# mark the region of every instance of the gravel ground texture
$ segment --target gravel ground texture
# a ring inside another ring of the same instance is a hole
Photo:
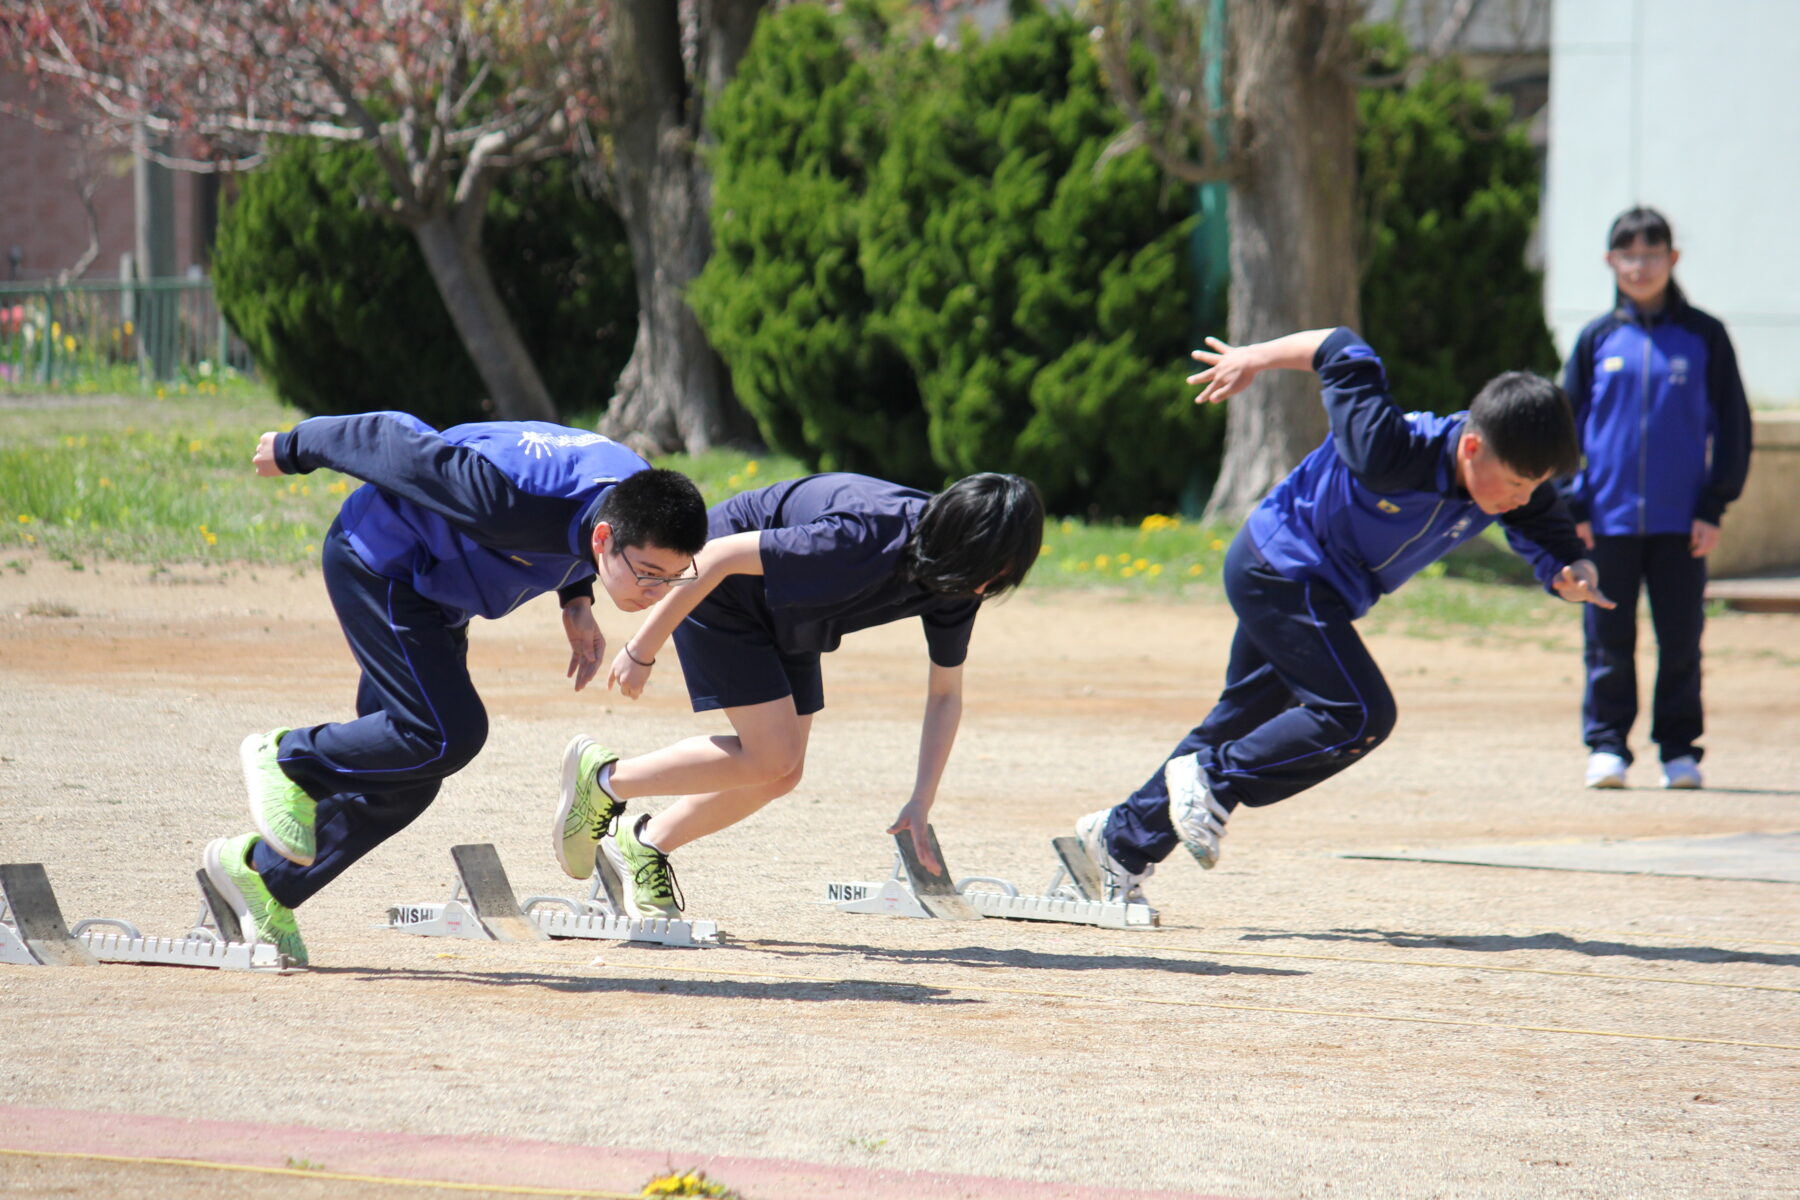
[[[495,843],[519,893],[580,894],[548,851],[561,748],[578,731],[632,753],[725,724],[690,712],[671,656],[641,701],[570,689],[554,603],[544,600],[472,632],[471,666],[492,717],[489,745],[422,816],[299,912],[315,967],[289,976],[112,965],[82,971],[0,966],[0,1105],[403,1134],[476,1135],[666,1153],[674,1164],[716,1155],[803,1161],[833,1171],[949,1172],[1014,1181],[1256,1197],[1789,1197],[1800,1172],[1800,887],[1705,878],[1520,870],[1343,857],[1402,848],[1800,829],[1800,616],[1728,614],[1708,627],[1708,791],[1659,791],[1647,749],[1625,791],[1582,789],[1579,629],[1572,609],[1535,629],[1370,636],[1400,702],[1400,729],[1370,760],[1284,805],[1237,813],[1215,872],[1172,857],[1146,886],[1163,923],[1145,932],[1008,921],[957,923],[842,914],[823,901],[826,881],[883,879],[893,863],[884,830],[910,790],[926,671],[922,635],[910,624],[856,635],[830,659],[805,782],[752,818],[675,856],[690,915],[720,922],[723,944],[698,950],[573,941],[490,943],[409,937],[382,927],[388,906],[447,895],[453,843]],[[356,678],[316,572],[214,567],[163,572],[17,556],[0,574],[0,861],[45,863],[67,917],[122,916],[151,933],[184,933],[196,912],[192,874],[209,839],[249,829],[235,749],[248,731],[347,718]],[[1233,625],[1222,601],[1028,593],[983,614],[969,663],[965,720],[933,820],[954,873],[1002,876],[1033,892],[1052,874],[1048,838],[1133,789],[1215,697]],[[177,1168],[0,1155],[0,1194],[389,1195],[408,1189],[213,1178]],[[616,646],[632,619],[602,619]]]

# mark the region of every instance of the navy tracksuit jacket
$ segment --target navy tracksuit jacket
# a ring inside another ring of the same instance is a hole
[[[1352,330],[1338,328],[1314,355],[1332,434],[1254,509],[1225,557],[1223,585],[1239,620],[1221,696],[1208,718],[1185,737],[1168,757],[1195,755],[1213,795],[1226,809],[1271,804],[1313,786],[1355,762],[1389,736],[1397,717],[1393,695],[1353,625],[1379,598],[1493,523],[1458,483],[1455,457],[1467,414],[1405,413],[1392,401],[1380,359]],[[1513,548],[1527,558],[1547,590],[1562,567],[1584,556],[1556,487],[1546,482],[1523,507],[1498,517]],[[1160,861],[1180,843],[1170,823],[1163,766],[1111,814],[1107,827],[1108,850],[1129,871]]]
[[[1702,733],[1701,658],[1706,562],[1688,551],[1693,521],[1720,524],[1725,508],[1742,492],[1751,450],[1751,418],[1730,339],[1721,322],[1688,304],[1673,287],[1662,311],[1650,317],[1627,301],[1582,329],[1566,367],[1565,380],[1584,448],[1585,466],[1563,489],[1575,520],[1592,522],[1601,590],[1619,606],[1610,612],[1589,605],[1584,617],[1587,677],[1583,708],[1584,738],[1590,749],[1632,757],[1626,741],[1638,711],[1635,653],[1638,594],[1647,589],[1659,650],[1651,732],[1663,760],[1702,754],[1695,743]]]
[[[259,841],[250,860],[276,899],[294,908],[425,810],[444,779],[466,765],[485,743],[488,718],[466,670],[467,624],[472,616],[499,618],[538,594],[556,589],[563,601],[594,594],[591,534],[597,509],[613,483],[649,465],[632,451],[597,434],[540,422],[475,422],[439,432],[407,413],[380,412],[306,420],[275,440],[275,461],[285,473],[305,473],[324,466],[367,481],[346,500],[323,545],[325,584],[361,672],[355,721],[293,729],[281,739],[278,760],[284,772],[317,801],[317,854],[312,867],[297,867]]]

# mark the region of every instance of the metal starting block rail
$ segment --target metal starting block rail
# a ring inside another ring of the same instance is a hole
[[[546,938],[633,941],[687,948],[718,943],[718,922],[709,920],[627,918],[620,913],[621,901],[607,889],[611,876],[597,862],[594,881],[587,898],[534,895],[518,900],[492,843],[452,846],[456,874],[449,898],[445,901],[398,905],[388,909],[387,927],[415,935],[503,941],[542,940]]]
[[[1157,911],[1144,902],[1106,901],[1099,872],[1075,836],[1051,839],[1060,864],[1041,895],[1025,895],[1010,881],[987,876],[966,876],[952,883],[947,872],[927,872],[914,853],[910,832],[895,834],[896,859],[891,878],[877,882],[838,882],[826,884],[826,899],[842,912],[961,920],[999,918],[1081,924],[1120,929],[1148,928],[1159,924]],[[936,832],[927,827],[932,847],[937,850]]]
[[[130,921],[114,918],[88,918],[67,926],[42,863],[0,865],[0,963],[19,965],[93,965],[99,962],[170,965],[219,969],[285,971],[295,965],[271,944],[245,942],[235,914],[201,872],[196,872],[202,898],[193,929],[184,938],[146,937]]]

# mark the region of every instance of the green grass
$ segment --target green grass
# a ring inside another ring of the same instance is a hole
[[[317,562],[319,539],[356,480],[329,472],[264,480],[251,471],[250,457],[262,431],[288,429],[303,416],[260,390],[241,388],[226,393],[186,391],[154,396],[0,395],[0,551],[43,551],[76,567],[107,560],[179,566],[240,563],[309,566]],[[1052,520],[1046,527],[1043,554],[1026,587],[1033,592],[1071,590],[1103,592],[1108,599],[1154,598],[1220,602],[1219,571],[1234,529],[1169,516],[1152,516],[1134,524]],[[1368,626],[1426,635],[1539,625],[1556,637],[1576,628],[1571,608],[1537,588],[1526,566],[1492,529],[1376,606]],[[657,462],[691,475],[711,505],[739,491],[804,474],[803,463],[777,454],[719,450],[696,456],[674,455]],[[27,560],[13,558],[0,564],[22,571]],[[592,416],[571,419],[591,426]]]

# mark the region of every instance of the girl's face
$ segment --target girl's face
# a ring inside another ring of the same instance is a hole
[[[1605,260],[1614,273],[1619,291],[1639,308],[1653,310],[1660,307],[1680,253],[1671,246],[1651,244],[1640,235],[1625,247],[1609,251]]]

